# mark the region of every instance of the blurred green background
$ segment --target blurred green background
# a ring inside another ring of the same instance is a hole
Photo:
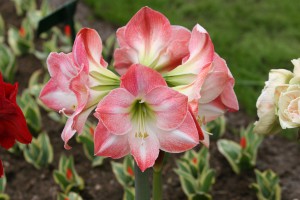
[[[168,17],[172,24],[176,24],[184,26],[190,29],[197,23],[204,27],[210,34],[214,44],[216,52],[225,59],[236,80],[236,84],[235,89],[242,109],[246,111],[250,115],[254,116],[256,112],[255,104],[263,86],[268,77],[268,71],[272,68],[285,68],[292,71],[293,67],[289,60],[300,57],[300,0],[199,0],[113,0],[85,0],[86,3],[91,6],[97,16],[118,26],[125,25],[138,9],[146,5],[161,12]]]

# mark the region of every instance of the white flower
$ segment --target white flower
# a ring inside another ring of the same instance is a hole
[[[287,91],[282,92],[279,98],[278,105],[278,112],[279,120],[280,124],[283,129],[287,128],[291,128],[300,127],[300,85],[291,85],[285,90]]]
[[[256,104],[257,108],[257,114],[259,118],[259,120],[255,122],[254,132],[261,134],[265,134],[274,133],[278,128],[278,124],[276,115],[276,110],[277,100],[276,96],[280,96],[280,93],[275,95],[275,89],[278,88],[277,92],[281,91],[279,89],[289,83],[289,82],[293,76],[293,73],[287,70],[282,69],[278,69],[276,70],[271,70],[269,74],[269,79],[265,84],[265,86],[261,94],[258,99]]]

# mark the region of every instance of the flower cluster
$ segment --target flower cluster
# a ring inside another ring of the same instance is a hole
[[[1,120],[0,127],[0,146],[6,149],[10,148],[14,145],[16,141],[26,144],[31,143],[32,137],[28,129],[24,115],[19,107],[16,102],[16,98],[18,89],[18,85],[17,83],[13,85],[8,83],[5,83],[2,78],[2,74],[0,72],[0,122]],[[2,161],[0,159],[0,179],[3,175]]]
[[[118,29],[117,38],[119,46],[114,53],[114,67],[118,75],[107,69],[107,64],[102,57],[102,40],[95,30],[84,28],[76,36],[72,52],[68,54],[60,53],[51,53],[47,59],[48,68],[51,78],[40,94],[40,98],[47,106],[64,114],[68,117],[62,136],[66,148],[70,148],[67,142],[76,132],[80,133],[89,114],[96,108],[94,115],[99,121],[94,133],[95,155],[119,158],[131,153],[142,171],[152,166],[158,156],[160,150],[173,153],[181,152],[191,149],[200,142],[209,145],[208,135],[202,131],[198,121],[205,123],[215,119],[226,111],[238,111],[238,103],[233,89],[234,80],[225,62],[214,50],[213,44],[207,31],[199,25],[195,26],[191,32],[184,27],[171,25],[167,18],[162,14],[147,7],[144,7],[134,15],[127,25]]]
[[[259,119],[255,124],[254,132],[261,134],[266,134],[275,133],[279,131],[281,126],[282,129],[300,127],[300,114],[299,110],[300,100],[300,58],[292,60],[294,66],[294,70],[293,72],[283,69],[274,69],[270,71],[269,76],[269,80],[267,81],[263,90],[257,101],[257,111]]]

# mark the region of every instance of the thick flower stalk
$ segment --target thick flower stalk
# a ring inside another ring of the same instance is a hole
[[[188,109],[188,97],[168,87],[162,76],[151,68],[137,64],[130,67],[127,71],[121,78],[121,87],[113,90],[98,104],[95,115],[100,120],[95,130],[95,151],[96,155],[119,158],[131,153],[140,169],[144,171],[148,168],[153,166],[159,154],[160,149],[167,152],[176,153],[185,151],[190,149],[197,145],[199,140],[199,133],[192,115]]]
[[[0,72],[0,144],[2,148],[8,149],[12,147],[15,143],[17,141],[24,144],[28,144],[32,141],[32,137],[28,129],[24,115],[19,107],[16,102],[16,98],[18,89],[18,84],[16,83],[13,85],[4,82],[2,78],[2,74]],[[0,159],[0,178],[3,174],[2,162]]]
[[[40,98],[44,104],[53,109],[65,114],[68,118],[64,129],[62,133],[62,138],[65,143],[65,148],[70,148],[67,142],[76,132],[81,133],[84,127],[85,122],[89,114],[94,110],[101,99],[109,92],[113,89],[119,87],[119,77],[117,76],[106,68],[107,64],[102,57],[102,42],[100,37],[95,30],[85,28],[78,33],[75,40],[72,52],[68,54],[60,53],[51,53],[48,58],[47,61],[48,68],[51,78],[41,92]]]

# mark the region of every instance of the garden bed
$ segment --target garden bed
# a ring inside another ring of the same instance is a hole
[[[57,169],[60,154],[73,155],[75,162],[75,167],[79,175],[82,176],[85,182],[85,187],[83,191],[79,191],[80,195],[86,200],[95,200],[106,199],[117,200],[122,199],[123,191],[121,186],[114,176],[110,163],[111,159],[105,159],[104,164],[96,168],[92,168],[91,163],[85,156],[82,149],[82,145],[77,143],[74,139],[69,143],[73,148],[67,151],[63,147],[63,142],[60,136],[63,127],[47,117],[46,112],[42,114],[44,128],[49,135],[54,152],[54,160],[52,164],[46,168],[38,170],[24,160],[23,155],[17,156],[1,149],[0,151],[4,166],[7,179],[7,184],[6,193],[10,196],[12,200],[22,200],[26,199],[37,200],[49,200],[56,199],[56,195],[60,190],[58,186],[53,179],[53,170]],[[265,138],[258,151],[257,166],[258,170],[264,170],[270,168],[279,175],[282,188],[282,200],[288,200],[300,198],[300,161],[299,157],[300,153],[300,147],[298,143],[281,136],[277,135]],[[212,141],[210,148],[210,158],[211,167],[216,170],[216,183],[213,185],[212,192],[213,199],[248,200],[257,199],[254,191],[249,188],[249,185],[255,181],[255,176],[253,171],[245,172],[238,176],[233,172],[225,158],[219,153],[216,146],[216,142]],[[181,155],[171,155],[167,163],[164,168],[163,175],[164,184],[163,189],[163,199],[186,199],[185,195],[182,191],[178,176],[173,172],[176,167],[175,158],[179,158]],[[20,83],[19,93],[27,86],[30,75],[36,70],[43,67],[41,62],[31,55],[26,55],[17,58],[18,71],[15,80]],[[77,18],[84,25],[91,25],[99,31],[101,36],[105,38],[115,30],[114,26],[108,24],[100,21],[87,20],[87,15],[91,13],[86,6],[80,3],[78,7]],[[238,129],[252,123],[252,119],[248,117],[243,111],[227,115],[227,130],[223,138],[228,138],[237,141],[239,136],[231,132],[233,128]],[[21,18],[13,16],[14,10],[13,2],[9,1],[0,0],[0,11],[7,25],[11,24],[19,27]]]

